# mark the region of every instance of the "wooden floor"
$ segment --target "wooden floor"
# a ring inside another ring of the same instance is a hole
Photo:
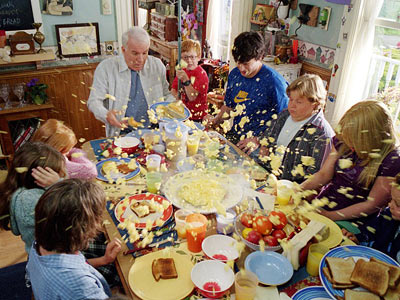
[[[13,235],[11,231],[0,230],[0,268],[1,268],[25,261],[27,260],[27,255],[25,251],[25,247],[23,242],[20,236]],[[0,183],[4,180],[8,172],[0,170]]]

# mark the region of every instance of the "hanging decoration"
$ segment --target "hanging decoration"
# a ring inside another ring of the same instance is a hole
[[[182,40],[192,39],[197,40],[198,40],[197,34],[196,30],[198,29],[198,23],[194,12],[190,13],[190,9],[188,5],[186,11],[183,8],[182,11],[183,11],[181,16],[182,23],[181,27],[182,35]]]

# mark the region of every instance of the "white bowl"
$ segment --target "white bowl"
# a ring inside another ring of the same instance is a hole
[[[234,273],[230,267],[223,263],[219,261],[213,260],[206,260],[196,264],[193,268],[191,272],[191,279],[194,284],[199,290],[203,296],[213,298],[218,298],[222,297],[229,288],[233,285],[234,281]],[[203,286],[207,283],[214,283],[219,286],[220,290],[205,290]]]
[[[202,250],[206,256],[213,260],[219,260],[223,262],[232,260],[236,260],[239,256],[237,248],[237,241],[231,237],[224,235],[217,234],[209,236],[203,240],[202,245]],[[212,257],[216,255],[224,255],[227,259]]]

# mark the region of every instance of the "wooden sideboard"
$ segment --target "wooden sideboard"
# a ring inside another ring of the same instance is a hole
[[[29,105],[30,110],[29,114],[36,118],[45,107],[47,112],[47,116],[40,116],[40,118],[54,118],[63,121],[72,128],[76,135],[78,140],[83,139],[88,140],[97,139],[105,136],[105,129],[103,123],[95,119],[94,115],[89,111],[86,104],[90,91],[89,87],[92,85],[94,71],[97,66],[97,63],[89,64],[59,67],[30,71],[24,71],[0,74],[0,83],[7,83],[11,85],[22,82],[27,83],[33,78],[38,78],[40,83],[44,83],[48,85],[47,94],[52,107],[50,109],[47,105],[43,106]],[[14,108],[16,115],[24,118],[24,108]],[[9,148],[2,145],[3,155],[7,155],[11,154]],[[3,119],[3,114],[8,114],[7,110],[2,110],[0,116],[2,122],[9,122]],[[2,126],[1,128],[7,128]]]
[[[6,158],[6,162],[8,169],[11,165],[12,159],[14,153],[14,149],[11,131],[9,124],[9,122],[20,120],[24,120],[34,118],[38,118],[42,120],[48,119],[49,113],[54,107],[50,102],[46,104],[40,105],[30,104],[23,107],[13,107],[9,109],[4,109],[4,105],[0,106],[1,110],[0,111],[0,128],[1,132],[0,137],[0,142],[3,154],[3,157],[0,158]]]
[[[158,53],[169,61],[169,65],[170,69],[169,74],[169,82],[171,86],[175,76],[175,68],[178,57],[178,45],[173,43],[163,41],[159,39],[152,36],[150,38],[150,49]]]

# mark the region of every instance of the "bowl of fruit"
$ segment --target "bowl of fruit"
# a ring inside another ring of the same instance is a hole
[[[279,241],[287,238],[287,234],[284,229],[287,224],[287,219],[285,214],[280,211],[272,211],[268,213],[260,210],[247,210],[238,215],[235,220],[235,231],[241,238],[248,247],[254,250],[260,250],[260,241],[263,241],[265,246],[263,250],[273,251],[277,251],[281,249]]]

